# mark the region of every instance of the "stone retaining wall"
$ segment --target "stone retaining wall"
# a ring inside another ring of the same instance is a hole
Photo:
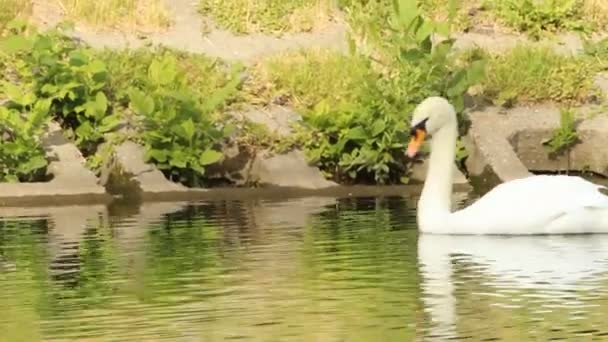
[[[49,171],[54,177],[50,182],[25,184],[0,184],[0,205],[25,203],[35,199],[53,201],[59,199],[92,202],[107,202],[114,194],[142,199],[168,198],[174,196],[181,198],[197,198],[206,193],[206,189],[190,189],[170,181],[155,167],[144,162],[142,147],[132,142],[126,142],[117,147],[113,157],[104,168],[99,179],[85,167],[84,160],[77,148],[63,137],[57,124],[53,124],[44,141],[50,162]],[[204,35],[201,28],[203,21],[191,0],[176,0],[168,3],[174,15],[175,23],[169,31],[141,37],[113,32],[96,32],[78,26],[73,35],[94,47],[124,48],[144,46],[151,43],[234,61],[249,63],[263,57],[293,49],[316,47],[348,51],[346,40],[347,29],[344,23],[335,22],[321,32],[283,35],[281,38],[262,34],[237,36],[217,28]],[[470,176],[494,183],[531,175],[531,171],[548,171],[563,168],[565,159],[549,159],[541,144],[557,126],[559,116],[557,107],[540,106],[533,108],[519,107],[504,113],[502,109],[492,107],[471,112],[472,125],[466,139],[469,156],[466,164]],[[227,146],[225,152],[226,158],[221,166],[210,168],[211,175],[229,180],[239,186],[270,186],[311,190],[324,190],[338,187],[336,183],[326,180],[318,169],[307,164],[301,150],[279,155],[263,150],[252,153],[240,150],[235,146]],[[607,176],[608,153],[602,149],[608,128],[608,119],[597,118],[583,121],[580,126],[581,143],[573,149],[568,160],[571,169],[587,169]],[[291,124],[301,118],[288,108],[276,106],[265,108],[250,108],[238,113],[231,113],[234,117],[262,124],[275,134],[286,135],[291,134]],[[472,32],[458,35],[455,48],[460,49],[475,46],[480,46],[499,53],[528,40],[519,36]],[[553,45],[556,50],[565,53],[580,53],[583,44],[574,34],[561,35]],[[61,13],[42,15],[36,13],[44,2],[34,1],[34,17],[38,17],[43,27],[55,25],[62,17]],[[412,179],[416,184],[424,181],[426,162],[413,168]],[[455,167],[455,184],[464,185],[469,182]],[[608,83],[605,78],[598,77],[597,84],[606,90]]]

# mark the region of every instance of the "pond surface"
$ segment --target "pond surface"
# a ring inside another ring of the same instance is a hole
[[[544,237],[465,237],[418,235],[415,224],[415,199],[397,197],[348,199],[306,198],[277,201],[222,201],[183,205],[175,203],[150,203],[136,209],[97,206],[1,211],[0,237],[0,341],[439,341],[451,339],[486,341],[608,340],[608,236]]]

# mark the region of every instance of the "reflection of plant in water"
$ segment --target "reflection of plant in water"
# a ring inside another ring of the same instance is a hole
[[[158,295],[163,290],[179,284],[183,285],[187,274],[195,272],[205,272],[206,279],[213,280],[213,274],[218,274],[222,272],[220,251],[220,227],[209,225],[204,218],[200,216],[172,219],[170,215],[164,223],[151,227],[147,242],[147,264],[145,272],[146,293],[139,293],[140,298],[145,300],[160,299]]]
[[[116,249],[110,226],[101,223],[87,227],[81,239],[76,245],[72,254],[62,253],[62,260],[57,259],[53,262],[62,264],[61,274],[56,274],[48,284],[44,295],[45,303],[45,330],[49,335],[80,334],[86,336],[104,331],[105,327],[90,323],[83,324],[80,320],[82,316],[105,310],[110,310],[114,304],[111,299],[125,293],[125,276],[118,267],[121,257]]]
[[[385,202],[381,199],[373,200],[341,201],[337,209],[330,209],[312,219],[310,225],[306,227],[302,252],[302,282],[313,301],[329,298],[334,298],[335,312],[348,312],[342,317],[336,315],[337,324],[351,325],[354,319],[372,324],[378,319],[377,312],[382,311],[387,319],[380,324],[385,327],[394,324],[399,327],[404,322],[414,322],[422,319],[418,316],[421,309],[420,295],[416,295],[419,291],[420,280],[417,265],[416,238],[416,230],[401,228],[397,222],[402,222],[407,213],[397,211],[405,206],[402,200],[394,200],[401,204],[395,208],[390,208],[391,200]],[[382,340],[414,340],[417,333],[414,328],[383,331]],[[379,338],[377,334],[368,336],[368,340]],[[395,295],[403,291],[410,293],[406,296]],[[378,332],[374,328],[367,333]],[[357,337],[362,338],[358,330]],[[367,207],[360,207],[367,203]]]
[[[45,310],[44,304],[42,300],[45,289],[44,281],[47,277],[46,252],[41,244],[39,235],[46,233],[47,228],[44,221],[0,221],[0,308],[2,308],[2,315],[0,315],[0,329],[3,341],[41,341],[40,316]]]

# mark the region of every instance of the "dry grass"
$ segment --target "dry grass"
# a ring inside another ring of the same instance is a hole
[[[27,17],[31,13],[32,5],[31,1],[27,0],[0,0],[0,31],[2,31],[7,23],[15,18],[20,17]]]
[[[486,12],[480,10],[483,6],[484,0],[459,0],[456,2],[457,10],[454,20],[454,31],[462,31],[473,26],[484,24],[488,21],[490,21]],[[433,19],[441,22],[448,20],[448,8],[447,1],[441,0],[422,0],[420,3],[422,7]]]
[[[82,22],[98,28],[102,28],[117,29],[123,31],[156,31],[160,29],[166,28],[171,25],[171,20],[168,12],[162,0],[56,0],[66,13],[68,17],[75,21]]]
[[[584,0],[583,13],[585,14],[585,18],[597,24],[599,28],[604,29],[608,29],[608,0]]]

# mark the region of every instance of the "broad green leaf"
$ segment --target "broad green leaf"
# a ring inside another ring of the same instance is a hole
[[[87,71],[92,74],[106,73],[107,69],[105,63],[101,61],[96,59],[96,60],[91,61],[87,67]]]
[[[425,45],[425,50],[431,51],[430,50],[426,45],[432,45],[430,39],[433,32],[434,26],[430,21],[424,21],[416,33],[416,41],[419,42],[423,42]],[[429,41],[428,43],[425,41]]]
[[[146,95],[141,91],[137,89],[133,88],[129,92],[129,96],[130,102],[129,107],[133,110],[138,114],[144,116],[149,116],[154,112],[155,106],[154,102],[152,98]]]
[[[57,92],[59,88],[55,85],[50,83],[46,83],[48,84],[43,85],[41,89],[41,92],[44,94],[48,95],[53,94]]]
[[[121,117],[117,114],[112,114],[114,115],[109,115],[103,118],[98,128],[100,132],[105,133],[109,132],[113,130],[120,125],[123,121]]]
[[[7,183],[18,183],[19,181],[18,177],[16,175],[10,174],[8,176],[7,174],[4,178]]]
[[[372,136],[376,137],[377,136],[383,132],[385,131],[386,125],[385,121],[381,119],[379,119],[375,121],[372,126]]]
[[[53,42],[50,37],[46,36],[39,36],[38,38],[33,45],[33,48],[39,52],[52,49],[53,45]]]
[[[90,140],[95,134],[95,129],[91,126],[90,122],[85,120],[85,121],[81,122],[77,129],[75,131],[76,137],[77,135],[76,144],[78,145],[82,144],[82,143]]]
[[[82,66],[88,63],[89,59],[87,55],[81,51],[79,50],[75,50],[77,51],[72,51],[69,56],[69,61],[70,65],[78,67]]]
[[[457,4],[457,0],[448,0],[448,25],[452,26],[451,25],[456,17],[458,8]]]
[[[437,23],[435,27],[436,32],[445,37],[448,37],[450,34],[450,24],[447,22],[440,22],[442,23]]]
[[[354,127],[356,128],[352,128],[343,136],[347,139],[354,140],[364,140],[368,138],[368,136],[364,129],[361,127]]]
[[[35,156],[30,159],[25,163],[21,164],[20,169],[21,173],[25,174],[29,174],[30,173],[46,166],[47,164],[47,160],[41,155],[37,155],[39,156]]]
[[[449,87],[446,94],[450,97],[462,94],[467,90],[468,86],[467,78],[467,74],[466,70],[459,70],[454,76],[451,81]]]
[[[41,129],[43,124],[48,120],[50,116],[49,113],[52,102],[52,99],[44,99],[36,101],[28,117],[28,121],[25,127],[25,130],[29,136],[30,135],[36,134],[36,131]]]
[[[100,91],[96,94],[95,100],[95,104],[97,112],[96,113],[96,117],[99,118],[103,116],[106,112],[108,108],[108,100],[104,92]]]
[[[199,160],[201,165],[205,166],[213,164],[218,162],[223,158],[223,154],[220,152],[210,149],[206,149],[201,155]]]
[[[177,76],[177,72],[176,61],[173,57],[169,55],[165,55],[162,60],[157,59],[153,60],[149,67],[148,74],[152,82],[157,85],[167,85],[173,82]]]
[[[226,138],[227,138],[233,135],[234,131],[235,132],[237,128],[234,124],[227,123],[223,128],[223,137]]]
[[[394,6],[398,15],[398,18],[402,27],[405,28],[409,28],[415,18],[419,15],[418,2],[417,0],[394,0]]]
[[[173,166],[179,168],[186,168],[188,163],[188,157],[184,151],[180,150],[172,150],[170,153],[170,158],[169,163]]]
[[[474,61],[469,67],[467,70],[467,78],[469,85],[473,85],[478,83],[482,81],[484,79],[485,75],[486,60],[477,60],[479,61]]]
[[[148,149],[145,154],[144,158],[147,162],[153,159],[157,162],[160,163],[164,163],[167,161],[168,157],[168,152],[164,150],[150,149]]]
[[[7,54],[11,54],[18,53],[23,51],[30,50],[33,46],[33,42],[24,36],[16,35],[12,35],[5,38],[0,41],[0,50]]]
[[[183,129],[184,135],[183,137],[190,142],[191,142],[193,137],[195,133],[195,127],[193,122],[191,118],[181,123],[181,128]]]
[[[23,91],[17,86],[9,82],[3,80],[2,85],[2,90],[7,97],[11,100],[17,103],[20,103],[21,99],[23,96]]]

